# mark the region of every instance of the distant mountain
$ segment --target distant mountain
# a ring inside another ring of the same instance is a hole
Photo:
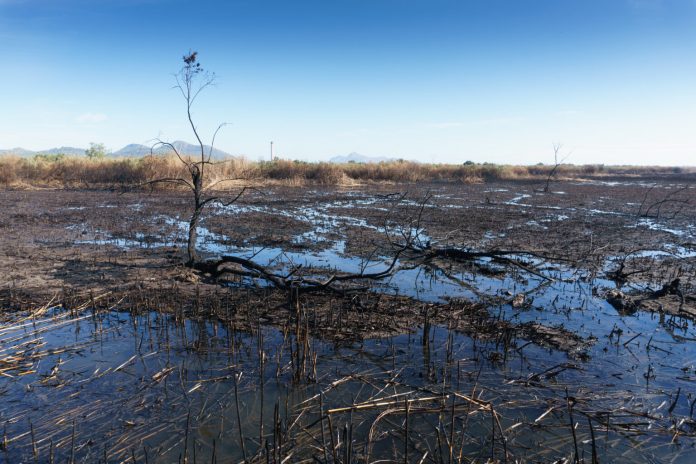
[[[200,155],[200,146],[192,144],[182,141],[175,141],[171,143],[181,155],[188,155],[193,156]],[[212,153],[212,158],[216,159],[229,158],[233,156],[221,150],[213,148]],[[206,157],[210,151],[211,147],[204,144],[205,155],[206,153]],[[162,147],[164,152],[170,151],[166,147]]]
[[[69,147],[60,147],[58,148],[53,148],[45,150],[38,151],[37,154],[47,154],[51,155],[62,154],[70,156],[85,156],[86,149],[81,148]]]
[[[18,147],[10,149],[0,149],[0,155],[14,155],[22,157],[29,157],[34,156],[35,152]]]
[[[0,149],[0,155],[6,155],[10,154],[22,157],[31,157],[40,154],[50,154],[48,155],[62,154],[70,156],[84,156],[87,149],[71,147],[52,148],[45,150],[33,151],[18,147],[10,149]],[[108,155],[115,157],[142,157],[151,154],[151,147],[140,144],[129,144],[119,150]],[[194,156],[200,155],[200,146],[182,141],[175,141],[172,144],[181,155]],[[233,157],[228,153],[218,149],[213,149],[212,154],[212,159],[221,159]],[[165,146],[158,146],[154,153],[157,154],[164,154],[170,151],[169,147]],[[208,154],[210,150],[210,146],[205,146],[205,153]]]
[[[334,163],[375,163],[391,161],[396,159],[382,156],[377,157],[361,155],[360,153],[353,152],[344,156],[335,156],[330,159],[329,162]]]
[[[151,151],[150,147],[140,144],[129,144],[117,151],[111,153],[111,157],[140,157],[144,156],[149,155]]]
[[[130,144],[113,153],[110,156],[117,157],[141,157],[151,154],[151,147],[140,144]],[[172,146],[183,156],[200,156],[200,146],[183,141],[173,141]],[[213,149],[212,154],[212,159],[221,159],[233,157],[228,153],[218,149]],[[171,151],[170,147],[165,145],[158,145],[152,153],[157,154],[165,154]],[[206,157],[210,150],[210,146],[204,145]]]
[[[86,150],[81,148],[69,147],[62,147],[36,151],[29,150],[18,147],[17,148],[7,149],[0,149],[0,155],[16,155],[22,157],[31,157],[38,154],[42,154],[53,155],[62,154],[70,156],[84,156]]]

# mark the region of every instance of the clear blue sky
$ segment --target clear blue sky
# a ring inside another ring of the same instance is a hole
[[[572,163],[696,165],[696,0],[243,0],[186,2],[177,0],[0,0],[0,148],[44,149],[54,146],[87,146],[89,142],[102,142],[115,151],[128,143],[144,143],[156,137],[191,140],[180,95],[170,88],[184,52],[197,49],[202,65],[218,74],[217,86],[206,91],[194,112],[202,133],[210,135],[220,121],[232,123],[218,139],[219,148],[254,159],[268,155],[268,142],[273,139],[282,157],[314,160],[355,152],[439,162],[480,161],[518,163],[550,162],[553,141],[563,142]]]

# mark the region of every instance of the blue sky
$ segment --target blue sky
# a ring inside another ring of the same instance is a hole
[[[91,142],[102,142],[115,151],[128,143],[147,143],[154,138],[194,140],[186,122],[183,101],[172,86],[184,52],[197,49],[202,64],[217,75],[217,85],[204,92],[193,113],[202,132],[210,136],[220,121],[231,123],[218,138],[218,148],[254,159],[268,155],[269,141],[274,140],[280,156],[314,161],[355,151],[367,155],[400,157],[429,162],[462,162],[466,160],[527,164],[552,161],[552,142],[562,142],[570,163],[696,165],[696,0],[297,0],[289,1],[243,0],[186,2],[177,0],[0,0],[0,51],[4,57],[0,74],[0,148],[43,149],[54,146],[86,146]]]

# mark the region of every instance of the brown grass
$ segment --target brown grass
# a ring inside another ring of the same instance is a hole
[[[283,160],[268,162],[252,162],[242,159],[232,159],[209,167],[207,174],[211,182],[232,178],[260,182],[283,183],[289,185],[339,185],[360,182],[390,182],[397,183],[420,182],[452,182],[475,183],[503,180],[545,180],[554,167],[549,165],[526,166],[465,163],[460,165],[448,164],[423,164],[410,161],[399,161],[364,164],[357,163],[337,164],[322,162],[317,163]],[[11,187],[102,188],[134,187],[158,178],[187,177],[186,169],[175,156],[148,156],[143,158],[90,160],[82,157],[45,157],[23,158],[9,155],[0,157],[0,186]],[[695,168],[585,165],[561,165],[556,172],[556,178],[561,179],[624,177],[647,177],[696,178]]]

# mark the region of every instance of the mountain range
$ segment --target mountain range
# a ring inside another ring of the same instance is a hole
[[[85,156],[86,148],[66,147],[59,147],[35,151],[18,147],[10,149],[0,149],[0,156],[9,154],[27,158],[41,154],[53,155],[62,154],[69,156]],[[129,144],[118,150],[107,154],[108,157],[117,158],[136,158],[145,156],[152,153],[158,155],[167,153],[171,151],[169,147],[160,145],[153,150],[147,145],[133,143]],[[356,152],[353,152],[346,155],[335,156],[329,159],[329,162],[338,164],[345,163],[374,163],[394,161],[395,158],[383,156],[366,156]],[[181,155],[198,156],[200,153],[200,146],[183,141],[176,141],[171,143]],[[224,159],[234,157],[227,152],[217,149],[213,149],[212,154],[212,159]],[[209,152],[210,146],[205,146],[206,155]]]
[[[61,154],[72,156],[84,156],[86,149],[71,147],[58,147],[45,150],[35,151],[25,149],[20,147],[9,149],[0,149],[0,155],[5,155],[10,154],[22,157],[30,157],[39,154],[46,154],[50,155]]]
[[[114,157],[140,157],[148,155],[151,153],[158,154],[165,154],[171,151],[170,146],[159,145],[153,151],[150,146],[139,144],[130,144],[110,154]],[[186,156],[196,156],[200,155],[200,146],[181,141],[174,141],[171,144],[179,154]],[[212,148],[212,159],[220,159],[231,158],[233,155],[218,149]],[[205,144],[204,147],[206,156],[210,153],[211,147]]]
[[[37,151],[27,150],[20,147],[9,149],[0,149],[0,155],[11,154],[22,157],[31,157],[40,154],[50,154],[48,155],[62,154],[70,156],[84,156],[87,149],[72,147],[60,147]],[[142,157],[151,153],[158,154],[165,154],[172,150],[167,146],[158,146],[155,150],[151,150],[150,146],[139,144],[130,144],[118,150],[110,153],[107,156],[118,158],[133,157]],[[176,141],[171,143],[181,155],[195,156],[200,154],[200,146],[181,141]],[[212,151],[212,158],[216,159],[220,159],[232,157],[229,153],[214,148]],[[204,146],[206,155],[210,150],[210,146]]]

